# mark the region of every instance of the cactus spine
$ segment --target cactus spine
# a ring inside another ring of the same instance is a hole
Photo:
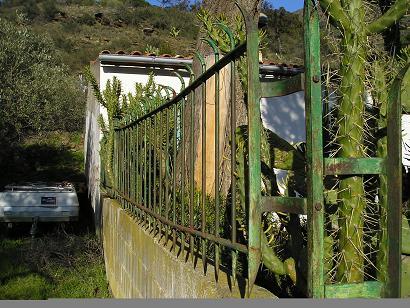
[[[365,76],[365,68],[369,53],[367,46],[367,40],[369,35],[382,32],[402,17],[409,8],[410,0],[397,0],[387,12],[371,23],[367,23],[365,13],[365,0],[320,0],[320,4],[327,14],[342,33],[341,49],[343,54],[340,66],[341,81],[339,89],[340,95],[340,107],[338,117],[339,129],[337,139],[340,146],[339,157],[346,158],[355,158],[364,157],[365,152],[364,135],[364,122],[363,118],[364,110]],[[363,177],[357,176],[349,176],[341,179],[339,189],[340,206],[339,211],[339,224],[340,228],[339,239],[339,251],[341,255],[336,277],[338,281],[350,283],[363,281],[364,275],[363,230],[363,213],[366,207]]]

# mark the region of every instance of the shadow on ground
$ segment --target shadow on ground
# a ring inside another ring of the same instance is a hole
[[[80,212],[79,221],[61,224],[57,223],[39,223],[39,234],[34,240],[29,237],[30,224],[13,224],[13,228],[9,229],[6,224],[0,224],[0,299],[36,299],[59,298],[103,298],[110,297],[106,280],[102,250],[100,243],[95,235],[92,220],[92,211],[85,187],[85,179],[83,169],[83,155],[82,136],[78,133],[56,132],[41,136],[35,136],[27,139],[19,145],[9,150],[6,157],[1,159],[0,189],[9,184],[21,182],[41,181],[52,182],[68,181],[74,183],[78,195],[80,206]]]

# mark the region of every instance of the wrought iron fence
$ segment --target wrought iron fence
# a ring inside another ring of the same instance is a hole
[[[400,190],[400,181],[394,174],[400,167],[400,125],[397,121],[400,113],[395,96],[389,104],[388,135],[389,156],[385,158],[326,158],[323,152],[323,113],[321,81],[319,15],[316,1],[305,0],[305,74],[272,83],[262,82],[259,75],[257,20],[243,11],[246,28],[246,41],[238,46],[232,45],[231,51],[220,58],[218,49],[212,41],[207,41],[214,50],[215,63],[208,69],[202,56],[197,54],[203,72],[196,79],[191,69],[187,68],[191,75],[190,84],[171,99],[154,106],[137,119],[123,119],[115,121],[113,164],[114,182],[110,183],[103,173],[103,184],[109,193],[166,243],[172,243],[172,251],[179,250],[192,258],[200,257],[204,266],[211,261],[214,265],[216,279],[222,265],[230,270],[235,281],[237,272],[248,278],[250,290],[255,281],[261,263],[275,262],[262,236],[261,218],[264,213],[281,212],[292,214],[307,214],[308,220],[307,235],[307,259],[306,292],[308,296],[320,298],[329,297],[358,296],[378,297],[388,294],[396,296],[398,291],[400,247],[398,240],[400,236],[400,194],[395,190]],[[324,180],[325,176],[367,175],[365,174],[385,174],[388,179],[389,191],[387,197],[392,205],[387,215],[388,251],[389,274],[385,282],[372,281],[353,284],[330,284],[326,282],[324,247],[326,206]],[[285,95],[301,90],[305,90],[306,116],[306,164],[303,168],[306,176],[306,196],[303,198],[261,195],[261,127],[260,98]],[[236,64],[246,56],[246,98],[247,104],[246,155],[240,156],[247,168],[240,186],[237,182],[239,170],[237,164],[237,120],[236,113],[238,101],[235,96]],[[226,125],[221,124],[220,86],[222,69],[230,71],[228,113]],[[222,165],[229,166],[228,189],[221,186],[220,172]],[[215,90],[213,94],[214,112],[208,113],[207,88],[211,85]],[[230,155],[222,156],[221,138],[226,140],[224,149],[228,146]],[[212,157],[212,168],[206,158],[210,152]],[[390,288],[390,292],[383,293],[384,288]],[[206,119],[211,114],[214,119]]]
[[[117,119],[114,123],[113,183],[109,183],[106,172],[102,171],[102,182],[107,191],[152,231],[167,243],[172,243],[172,251],[186,253],[191,258],[200,257],[204,266],[211,262],[214,266],[216,279],[222,266],[230,268],[235,282],[238,269],[238,258],[246,261],[239,268],[247,267],[246,260],[249,253],[248,243],[238,235],[235,174],[236,166],[235,152],[236,110],[235,84],[237,77],[236,62],[247,54],[248,75],[250,80],[248,90],[248,103],[249,135],[258,134],[260,122],[259,100],[255,94],[255,81],[259,76],[258,47],[258,30],[255,22],[251,25],[249,18],[247,41],[235,47],[232,43],[232,50],[220,58],[218,49],[212,40],[206,40],[214,52],[214,64],[207,69],[204,57],[197,55],[202,67],[202,74],[195,79],[191,67],[186,68],[191,74],[190,84],[185,87],[183,78],[176,72],[182,83],[182,91],[171,99],[151,108],[147,113],[136,119]],[[228,106],[229,122],[222,127],[220,117],[220,86],[222,69],[229,73],[229,78],[223,78],[231,84],[225,86],[230,92]],[[256,162],[251,186],[260,185],[258,146],[254,144],[253,156],[248,159]],[[230,188],[223,193],[221,191],[220,169],[222,164],[228,164]],[[207,111],[207,88],[210,84],[214,89],[213,93],[214,112]],[[225,136],[225,128],[229,133],[226,139],[230,149],[231,157],[222,157],[222,143],[220,139]],[[255,216],[259,193],[254,193],[250,206],[250,219]],[[251,237],[260,230],[257,226],[252,225],[247,236]],[[213,169],[211,172],[207,158],[212,151]],[[230,263],[221,264],[222,253]],[[193,130],[199,125],[200,136]],[[206,119],[211,114],[214,119]],[[206,172],[213,173],[210,178]],[[212,144],[206,144],[210,139]],[[239,254],[246,256],[241,258]]]

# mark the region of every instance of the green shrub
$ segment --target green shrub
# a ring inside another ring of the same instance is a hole
[[[54,0],[47,0],[42,3],[42,9],[44,18],[49,21],[53,19],[59,11],[56,5],[56,1]]]
[[[76,21],[77,23],[91,26],[95,24],[96,22],[95,17],[88,13],[85,13],[76,19]]]
[[[22,12],[26,17],[27,19],[32,20],[39,16],[40,16],[41,12],[35,0],[30,0],[25,2],[24,3],[24,4]]]
[[[84,95],[80,88],[78,78],[71,75],[67,67],[63,65],[50,38],[38,35],[31,31],[25,26],[16,24],[0,19],[0,78],[0,102],[1,106],[0,113],[0,145],[11,144],[28,133],[55,130],[79,130],[83,127]]]
[[[78,33],[80,30],[80,24],[75,20],[71,18],[66,20],[62,22],[61,21],[61,25],[63,30],[64,31],[68,33]]]

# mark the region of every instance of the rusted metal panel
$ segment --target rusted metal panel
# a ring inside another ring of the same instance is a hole
[[[261,208],[262,206],[262,212],[279,212],[296,214],[307,215],[307,201],[305,198],[289,197],[262,197]]]
[[[287,79],[270,81],[269,79],[261,80],[261,97],[275,97],[289,95],[304,90],[304,77],[303,73],[298,75],[294,76]]]
[[[383,284],[377,281],[368,281],[363,283],[351,284],[340,284],[326,285],[325,290],[325,296],[328,298],[380,298],[382,293]]]
[[[381,158],[324,158],[324,171],[326,175],[349,175],[370,174],[368,175],[377,174],[385,174],[385,159]]]

